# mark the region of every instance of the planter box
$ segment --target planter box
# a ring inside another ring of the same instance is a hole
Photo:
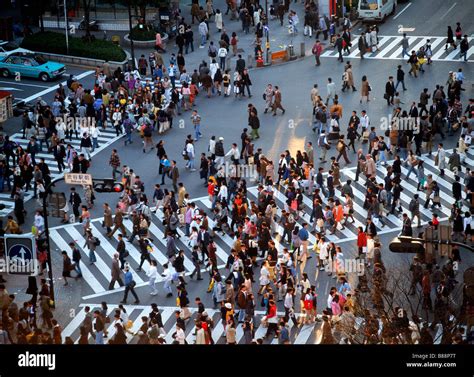
[[[37,52],[37,54],[41,55],[44,59],[59,62],[67,65],[68,64],[85,66],[95,68],[98,66],[102,66],[105,62],[105,60],[99,59],[95,59],[65,55],[55,54],[43,52]],[[109,61],[111,69],[115,69],[120,66],[122,70],[126,69],[130,58],[130,54],[125,50],[127,57],[123,62]]]
[[[139,48],[154,48],[155,46],[155,40],[153,39],[154,40],[145,41],[141,41],[133,40],[134,46],[134,47]],[[169,38],[168,34],[164,33],[163,32],[162,38],[162,42],[164,47],[166,47],[166,43],[168,42]],[[124,43],[127,47],[131,45],[129,34],[126,34],[123,38]]]

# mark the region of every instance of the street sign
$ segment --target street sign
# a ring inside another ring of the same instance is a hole
[[[92,175],[90,174],[74,173],[65,173],[64,177],[65,181],[66,184],[77,185],[92,185]]]
[[[8,274],[17,275],[36,276],[39,271],[39,266],[36,255],[36,241],[34,236],[20,235],[15,235],[5,234],[5,241],[6,269]]]

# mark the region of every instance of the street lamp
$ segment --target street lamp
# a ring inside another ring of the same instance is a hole
[[[265,0],[265,22],[264,29],[266,36],[266,43],[265,48],[266,46],[265,52],[266,50],[265,57],[265,65],[270,65],[270,50],[269,31],[269,27],[268,8],[268,0]]]

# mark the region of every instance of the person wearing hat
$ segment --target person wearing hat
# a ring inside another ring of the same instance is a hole
[[[126,304],[128,294],[130,291],[135,298],[135,302],[133,303],[137,304],[140,302],[138,296],[135,291],[134,288],[136,286],[136,282],[133,280],[133,276],[130,270],[130,268],[128,264],[126,264],[125,267],[124,272],[125,288],[124,297],[122,301],[121,302],[122,304]]]

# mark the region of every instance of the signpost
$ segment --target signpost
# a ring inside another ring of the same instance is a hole
[[[37,276],[39,268],[36,255],[36,241],[34,235],[17,235],[5,234],[5,241],[6,269],[8,274],[16,275]]]
[[[90,174],[74,173],[65,173],[64,175],[64,179],[66,184],[75,185],[87,185],[92,186],[93,182],[92,181],[92,175]]]

